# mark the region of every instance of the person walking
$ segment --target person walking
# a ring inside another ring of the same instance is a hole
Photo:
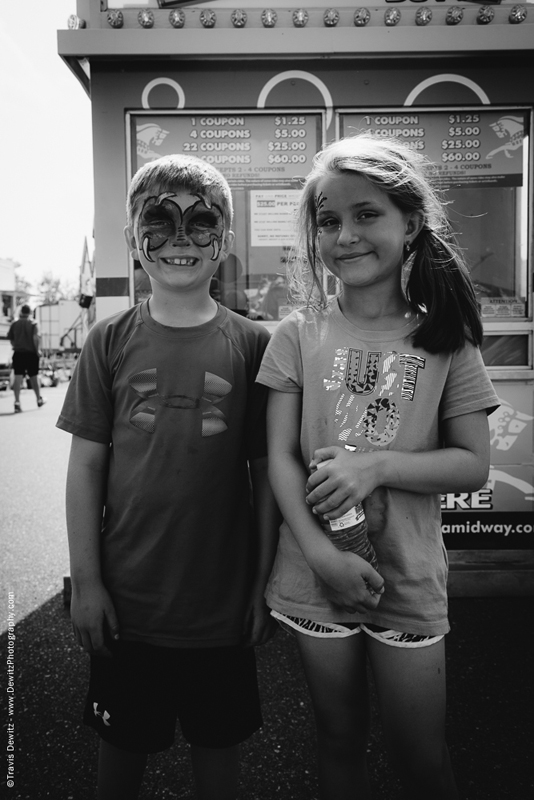
[[[13,388],[15,400],[14,405],[14,412],[19,414],[22,410],[20,400],[20,393],[24,376],[27,375],[37,399],[37,406],[42,407],[46,401],[41,395],[39,378],[40,338],[38,324],[35,319],[31,318],[31,310],[29,305],[25,304],[21,307],[19,319],[11,324],[8,335],[14,351],[13,356],[14,383]]]

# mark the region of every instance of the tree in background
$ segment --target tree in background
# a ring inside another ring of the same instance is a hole
[[[21,264],[15,263],[15,291],[14,304],[16,309],[21,305],[29,302],[31,294],[32,284],[23,276],[18,273],[18,270]]]
[[[70,282],[62,283],[61,279],[54,276],[50,270],[43,274],[41,279],[37,286],[37,290],[41,297],[41,304],[54,304],[63,299],[76,299],[78,294],[77,287]]]
[[[43,274],[37,286],[37,291],[41,297],[41,302],[44,304],[52,304],[57,303],[61,298],[60,279],[55,277],[52,272],[48,271]]]

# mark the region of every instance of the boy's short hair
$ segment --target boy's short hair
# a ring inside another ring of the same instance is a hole
[[[128,226],[131,226],[135,215],[138,210],[139,200],[142,195],[152,191],[171,191],[181,188],[192,194],[198,194],[221,206],[225,227],[230,228],[233,216],[233,205],[230,187],[222,173],[210,164],[194,156],[179,154],[170,154],[145,164],[133,176],[128,192],[126,209]]]
[[[29,305],[25,304],[21,306],[20,312],[21,314],[26,315],[30,315],[31,313],[31,309]]]

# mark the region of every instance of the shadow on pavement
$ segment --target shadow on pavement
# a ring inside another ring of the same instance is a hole
[[[533,665],[532,650],[534,601],[530,598],[455,598],[450,601],[452,630],[448,638],[449,721],[448,739],[462,800],[530,800],[534,797],[532,685]],[[7,796],[21,800],[93,800],[97,747],[96,735],[80,723],[88,670],[87,660],[74,641],[60,593],[16,625],[16,671],[14,720],[15,742],[15,787]],[[257,651],[265,726],[242,747],[241,800],[316,800],[317,794],[314,751],[315,745],[312,714],[294,640],[283,632]],[[171,751],[150,758],[141,800],[185,799],[194,797],[186,744],[178,733],[176,746]],[[400,789],[388,766],[373,698],[374,714],[373,735],[369,747],[370,772],[376,800],[401,800]],[[147,674],[145,702],[150,702],[150,685],[158,676]],[[0,637],[4,664],[7,636]],[[6,691],[2,692],[3,716],[6,720]]]

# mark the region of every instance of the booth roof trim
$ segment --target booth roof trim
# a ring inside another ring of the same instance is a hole
[[[411,58],[445,56],[512,54],[531,54],[534,50],[534,8],[532,3],[516,3],[484,4],[454,0],[377,0],[370,5],[332,6],[313,0],[301,7],[279,2],[274,6],[252,0],[244,7],[226,0],[194,5],[183,4],[164,8],[154,7],[155,0],[142,6],[115,8],[98,0],[77,0],[77,12],[66,21],[69,29],[58,31],[58,51],[89,94],[90,89],[89,64],[96,60],[237,59],[372,58]]]
[[[429,0],[422,2],[404,0],[399,3],[356,7],[292,8],[277,7],[232,8],[225,6],[189,6],[169,9],[131,8],[105,10],[88,21],[74,15],[70,17],[68,30],[58,32],[59,52],[61,56],[90,57],[107,56],[170,57],[297,56],[353,56],[447,54],[500,51],[534,51],[534,8],[519,4],[486,5]]]

